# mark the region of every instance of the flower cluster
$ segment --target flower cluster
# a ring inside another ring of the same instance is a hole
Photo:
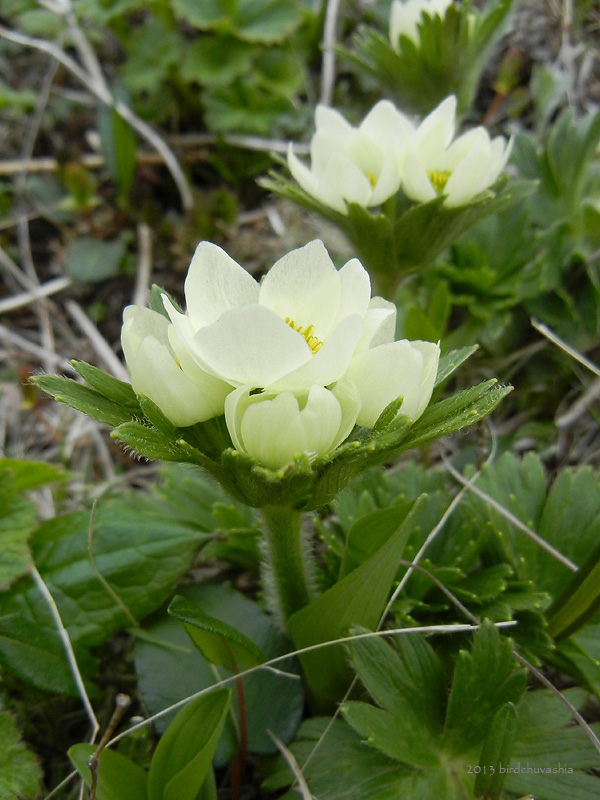
[[[121,342],[135,392],[149,397],[175,426],[186,427],[223,414],[234,446],[268,468],[279,468],[303,452],[310,458],[328,453],[347,438],[356,424],[371,428],[387,405],[402,396],[401,412],[414,420],[422,414],[431,398],[439,356],[439,346],[428,342],[394,341],[396,310],[392,303],[371,295],[370,277],[356,258],[337,271],[321,241],[315,241],[282,257],[259,283],[216,245],[203,241],[195,251],[185,283],[186,313],[180,312],[164,294],[165,315],[136,305],[125,308]]]
[[[316,131],[310,144],[311,164],[309,169],[295,154],[291,143],[288,152],[288,165],[291,173],[302,189],[326,206],[344,214],[348,211],[347,203],[357,203],[364,207],[378,206],[391,197],[401,188],[407,197],[418,203],[425,203],[443,194],[445,207],[462,207],[494,183],[505,166],[512,145],[499,136],[491,140],[485,127],[477,127],[454,139],[456,124],[456,97],[449,96],[417,126],[388,100],[377,103],[358,128],[354,128],[335,110],[321,106],[316,107]]]

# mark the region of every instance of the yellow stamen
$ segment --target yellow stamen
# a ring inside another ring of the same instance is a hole
[[[451,175],[451,171],[447,170],[434,170],[426,172],[432,183],[437,194],[442,194]]]
[[[377,182],[376,178],[373,174],[369,172],[365,172],[365,176],[366,176],[371,186],[371,188],[374,188]]]
[[[323,345],[323,342],[313,335],[314,329],[314,325],[309,325],[305,327],[300,326],[289,317],[285,317],[284,320],[290,327],[301,335],[305,340],[313,355],[320,350]]]

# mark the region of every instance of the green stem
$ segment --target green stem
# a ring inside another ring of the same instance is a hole
[[[284,624],[294,613],[307,605],[311,601],[310,580],[310,558],[307,547],[304,541],[301,526],[301,513],[288,507],[271,506],[261,509],[266,523],[265,552],[265,561],[263,577],[263,583],[267,598],[272,608]]]

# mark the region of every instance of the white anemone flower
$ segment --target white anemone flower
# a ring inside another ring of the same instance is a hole
[[[305,454],[311,459],[324,455],[333,450],[346,439],[354,427],[360,406],[360,399],[357,389],[351,380],[344,378],[334,385],[331,390],[315,385],[308,392],[297,394],[288,391],[251,394],[251,387],[242,387],[229,394],[225,403],[226,422],[236,449],[247,453],[258,462],[272,469],[283,467],[299,454]]]
[[[448,8],[452,4],[452,0],[398,0],[394,0],[391,7],[389,30],[390,41],[394,48],[398,49],[400,35],[404,35],[416,43],[419,38],[418,25],[422,20],[423,15],[431,17],[438,15],[443,19]]]
[[[225,398],[232,387],[202,370],[193,360],[175,333],[174,328],[164,316],[152,310],[138,306],[129,306],[124,309],[121,339],[126,363],[130,374],[132,386],[136,393],[149,397],[176,426],[185,427],[221,414]]]
[[[395,194],[399,188],[400,180],[398,165],[414,130],[411,121],[390,102],[383,100],[374,106],[358,128],[351,126],[338,111],[318,104],[315,114],[316,131],[310,144],[311,166],[307,167],[295,154],[291,142],[288,151],[288,166],[293,177],[304,190],[325,205],[343,214],[347,213],[347,203],[355,202],[364,207],[378,206]]]
[[[396,314],[395,305],[371,294],[370,277],[356,258],[337,271],[321,241],[315,241],[282,257],[259,283],[219,247],[204,241],[198,246],[185,281],[186,313],[179,312],[164,294],[163,301],[170,320],[153,311],[134,306],[125,309],[122,343],[134,390],[149,397],[175,425],[183,427],[224,413],[233,444],[267,466],[278,468],[302,452],[311,458],[331,451],[347,438],[355,424],[371,428],[387,405],[402,395],[400,412],[415,420],[422,414],[430,399],[437,371],[439,346],[424,342],[394,341]]]
[[[406,152],[401,170],[402,189],[409,198],[422,203],[430,201],[443,194],[445,207],[458,207],[466,204],[496,181],[505,166],[510,154],[512,143],[499,136],[491,140],[485,127],[477,127],[452,141],[455,129],[456,97],[450,96],[425,118],[416,131]]]

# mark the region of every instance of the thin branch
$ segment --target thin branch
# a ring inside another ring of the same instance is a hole
[[[89,739],[90,743],[94,742],[100,726],[94,712],[86,690],[68,634],[62,622],[58,608],[50,592],[34,564],[30,564],[29,571],[36,585],[43,596],[48,606],[57,630],[62,641],[71,673],[73,677],[81,700],[92,727],[92,732]]]
[[[62,291],[72,285],[72,280],[67,277],[59,277],[50,280],[44,284],[35,285],[32,289],[26,292],[8,297],[0,300],[0,314],[20,308],[41,299],[52,295]]]
[[[578,351],[570,346],[545,324],[540,322],[534,318],[530,318],[532,326],[553,343],[600,378],[600,368]]]
[[[320,103],[327,106],[331,105],[335,81],[336,59],[334,48],[336,40],[336,32],[339,10],[339,0],[328,0],[325,19],[322,47],[323,51],[321,78],[321,88]]]
[[[132,302],[135,305],[145,306],[147,302],[150,285],[152,269],[152,236],[150,227],[145,223],[140,223],[137,228],[138,242],[138,257],[136,279]]]
[[[525,534],[542,549],[573,572],[578,572],[578,566],[530,528],[492,497],[475,486],[473,482],[477,476],[470,480],[466,479],[461,473],[456,470],[448,460],[444,458],[444,464],[452,476],[467,489],[473,493],[486,503],[490,505],[512,524]]]
[[[104,82],[100,83],[84,70],[75,60],[54,44],[45,40],[20,34],[0,25],[0,35],[10,41],[48,53],[59,61],[64,66],[104,104],[114,109],[122,118],[160,153],[178,188],[183,208],[187,211],[193,207],[193,197],[186,178],[178,161],[173,152],[165,141],[151,127],[120,101],[114,99]]]
[[[89,339],[94,349],[98,355],[106,364],[111,374],[121,380],[129,382],[129,376],[126,370],[110,346],[90,319],[82,308],[74,300],[68,300],[65,305],[68,312],[75,321],[82,331]]]
[[[17,348],[33,356],[41,362],[48,360],[53,366],[58,367],[63,371],[71,374],[75,374],[70,362],[65,358],[34,343],[19,334],[12,331],[6,326],[0,325],[0,341],[4,341]]]

